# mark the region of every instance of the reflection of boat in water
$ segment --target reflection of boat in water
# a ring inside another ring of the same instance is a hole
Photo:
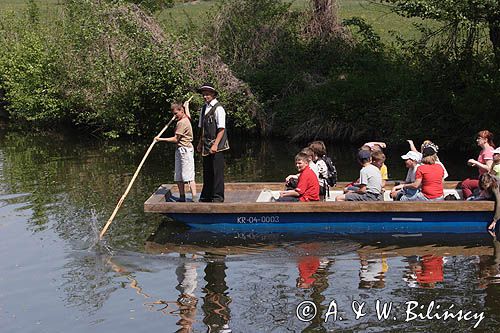
[[[260,233],[246,232],[221,233],[196,229],[190,229],[182,224],[169,221],[165,221],[160,224],[155,232],[149,236],[145,243],[145,251],[150,254],[169,253],[192,254],[201,254],[208,253],[227,256],[236,255],[249,255],[286,249],[296,249],[298,244],[314,242],[321,243],[316,252],[312,251],[308,253],[321,256],[326,255],[337,255],[348,252],[356,252],[369,258],[374,255],[383,254],[387,256],[406,256],[431,254],[445,256],[466,256],[491,254],[491,237],[486,233],[460,234],[450,234],[445,237],[440,233],[395,234],[377,233],[358,235],[336,235],[321,233],[311,233],[303,234],[283,232]]]
[[[374,202],[332,202],[334,196],[340,193],[340,187],[330,191],[331,195],[326,201],[302,203],[288,203],[272,202],[277,190],[281,190],[282,183],[235,183],[226,185],[226,203],[216,203],[170,202],[169,198],[173,196],[173,185],[162,185],[144,204],[145,212],[165,214],[175,220],[186,224],[193,228],[221,232],[252,231],[258,233],[266,233],[276,231],[298,233],[317,232],[347,234],[382,233],[414,233],[418,232],[453,233],[483,233],[492,216],[494,203],[489,201],[469,201],[455,200],[436,202],[396,202],[392,201]],[[460,191],[455,189],[456,182],[447,182],[445,193],[460,197]]]
[[[305,235],[290,242],[282,240],[275,235],[259,235],[253,238],[239,239],[237,234],[220,234],[190,230],[183,226],[175,227],[165,221],[146,241],[146,252],[152,254],[163,253],[157,256],[161,266],[165,267],[160,276],[166,282],[165,274],[177,276],[177,287],[164,290],[168,299],[178,298],[175,303],[167,303],[174,310],[168,313],[179,317],[177,324],[182,332],[206,330],[212,332],[249,331],[271,331],[286,327],[291,331],[303,331],[306,324],[309,330],[326,330],[329,324],[324,321],[333,294],[341,306],[353,297],[371,302],[383,295],[391,294],[391,299],[404,302],[407,296],[401,291],[407,288],[448,288],[442,290],[453,290],[455,283],[462,285],[471,279],[481,279],[491,295],[497,295],[491,287],[498,279],[498,255],[497,247],[492,248],[489,234],[457,234],[444,237],[438,233],[429,237],[387,237],[376,242],[377,237],[350,236],[346,239],[326,236],[319,241],[313,236]],[[307,324],[290,320],[290,313],[294,313],[296,305],[306,298],[316,305],[319,315]],[[150,272],[152,265],[150,258],[157,257],[151,254],[140,268],[140,272]],[[361,331],[354,320],[346,323],[346,330]],[[367,293],[366,288],[378,288],[377,293]],[[369,325],[379,322],[375,317],[369,317]],[[161,302],[153,302],[157,308],[165,304]],[[339,290],[347,290],[344,296]],[[470,269],[462,270],[465,264]]]
[[[145,251],[152,254],[165,253],[194,254],[199,254],[203,255],[206,253],[217,255],[231,256],[236,255],[249,255],[275,251],[276,252],[285,251],[285,249],[295,249],[294,245],[306,241],[322,242],[321,251],[333,255],[356,250],[361,245],[356,241],[324,234],[306,235],[308,236],[286,233],[272,233],[262,234],[250,232],[240,232],[221,234],[216,232],[193,229],[189,230],[185,226],[167,222],[162,222],[153,234],[149,236],[145,243]]]

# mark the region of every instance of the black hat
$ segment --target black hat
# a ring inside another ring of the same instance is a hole
[[[428,147],[424,147],[422,152],[423,156],[424,157],[431,156],[437,153],[437,150],[432,146],[426,146]]]
[[[212,84],[210,84],[206,83],[208,84],[203,84],[198,90],[199,94],[200,93],[203,91],[210,91],[214,93],[216,94],[214,95],[218,95],[218,93],[216,89],[214,88]]]

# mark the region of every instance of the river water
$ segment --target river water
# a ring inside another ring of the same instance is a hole
[[[497,332],[500,328],[500,243],[489,234],[454,236],[425,235],[421,237],[341,237],[337,235],[311,235],[301,238],[284,234],[260,235],[245,234],[225,235],[191,232],[185,227],[143,212],[143,202],[159,184],[173,181],[173,148],[163,143],[157,144],[103,241],[97,242],[98,233],[112,212],[150,142],[101,142],[68,135],[18,133],[4,130],[0,135],[0,332],[130,332],[156,331],[173,332],[383,332],[398,331],[421,332]],[[287,142],[260,142],[245,140],[233,141],[233,148],[227,156],[227,181],[279,181],[294,170],[292,157],[300,147]],[[354,147],[328,146],[336,156],[341,180],[354,180],[359,170],[354,161]],[[390,178],[403,179],[406,172],[399,157],[406,146],[387,151]],[[451,179],[460,179],[471,171],[460,166],[467,158],[443,153],[441,159],[447,164]],[[197,177],[200,181],[201,161],[197,160]],[[444,320],[445,313],[455,316]]]

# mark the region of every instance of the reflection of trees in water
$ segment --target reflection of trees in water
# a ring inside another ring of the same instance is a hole
[[[490,284],[486,289],[486,295],[484,301],[484,305],[485,317],[487,318],[486,325],[491,329],[488,331],[494,332],[498,332],[498,327],[500,327],[500,317],[499,313],[500,305],[500,284],[496,283],[497,284]]]
[[[66,294],[65,301],[71,306],[75,306],[85,310],[92,314],[99,310],[114,291],[121,288],[120,284],[116,280],[116,276],[108,262],[109,256],[105,255],[94,254],[86,252],[87,253],[75,253],[69,262],[64,266],[65,272],[62,277],[65,281],[62,286],[62,288]]]
[[[294,162],[293,157],[300,148],[296,145],[284,141],[279,143],[267,141],[247,140],[244,139],[240,140],[235,140],[231,141],[231,153],[227,155],[226,164],[227,181],[281,181],[288,174],[286,170],[294,171]]]
[[[294,143],[289,141],[276,139],[265,141],[266,140],[259,141],[246,138],[239,140],[231,140],[231,150],[226,159],[227,177],[228,181],[283,181],[288,174],[296,172],[294,161],[294,157],[303,147],[307,146],[308,142],[302,143]],[[341,180],[352,180],[359,175],[359,169],[356,162],[354,154],[356,150],[356,146],[347,144],[340,145],[336,144],[328,144],[327,151],[328,155],[335,159],[337,167],[341,174]],[[400,172],[403,175],[404,166],[399,166]],[[398,175],[394,167],[393,171],[394,176]]]
[[[179,283],[175,288],[181,292],[177,301],[168,300],[161,296],[157,296],[147,290],[147,286],[143,286],[137,278],[132,270],[116,262],[110,254],[102,255],[97,254],[81,253],[81,256],[74,256],[72,261],[65,265],[66,272],[62,277],[67,280],[62,287],[67,295],[66,302],[71,306],[75,306],[84,309],[90,313],[94,313],[99,310],[115,290],[128,287],[134,290],[144,301],[144,306],[146,310],[172,316],[180,316],[178,324],[182,328],[191,328],[195,319],[197,299],[194,294],[197,276],[196,271],[197,263],[185,260],[179,262],[176,271]],[[188,281],[193,284],[188,286]]]
[[[67,137],[52,134],[48,135],[32,134],[23,135],[12,132],[6,135],[2,143],[2,151],[4,155],[3,175],[5,191],[9,193],[28,193],[28,195],[12,200],[8,203],[25,203],[24,208],[32,210],[32,217],[28,222],[32,231],[39,231],[49,227],[55,227],[63,239],[78,241],[84,233],[90,232],[85,222],[91,218],[90,210],[94,209],[101,218],[111,212],[117,200],[128,183],[137,165],[136,159],[143,153],[144,147],[140,144],[114,142],[112,146],[101,142],[69,142]],[[157,167],[152,159],[153,164],[145,167],[145,171],[138,178],[119,215],[120,223],[116,223],[111,227],[116,230],[113,242],[119,243],[134,244],[139,248],[142,244],[145,229],[151,228],[151,221],[138,217],[143,215],[144,193],[149,193],[159,184],[164,172],[162,167],[156,172],[146,172]]]

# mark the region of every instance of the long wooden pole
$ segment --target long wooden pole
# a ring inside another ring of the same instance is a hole
[[[114,218],[122,204],[128,194],[144,163],[156,142],[154,139],[146,152],[127,188],[118,203],[113,212],[111,216],[108,220],[106,224],[100,233],[100,239],[102,239],[107,230],[109,226],[112,222]],[[175,119],[175,115],[160,132],[157,136],[161,136]]]

